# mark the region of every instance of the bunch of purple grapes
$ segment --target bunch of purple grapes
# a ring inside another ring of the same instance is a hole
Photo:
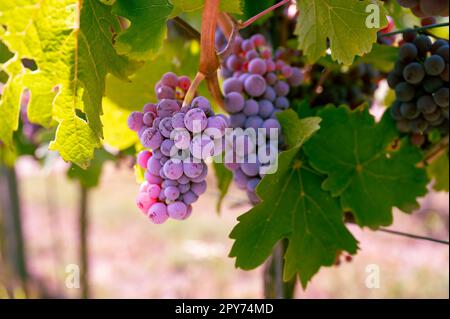
[[[281,134],[281,126],[276,116],[277,113],[288,108],[290,104],[288,97],[291,87],[299,86],[303,81],[303,74],[301,69],[293,67],[274,55],[263,35],[257,34],[248,39],[236,38],[232,50],[232,54],[224,60],[222,68],[222,75],[226,79],[223,84],[223,89],[225,97],[225,109],[230,115],[230,124],[231,128],[253,129],[257,131],[261,128],[267,132],[267,142],[263,147],[271,149],[272,153],[275,147],[278,152],[278,142],[282,143],[282,137],[279,133],[280,139],[274,142],[269,136],[268,130],[275,129]],[[263,176],[260,172],[260,168],[266,164],[262,160],[257,145],[251,150],[258,155],[255,163],[245,161],[241,163],[224,163],[234,174],[234,180],[238,187],[246,190],[250,201],[255,204],[260,202],[254,190]]]
[[[141,143],[146,149],[139,153],[137,159],[138,165],[145,169],[145,181],[141,186],[136,202],[139,209],[155,223],[160,224],[164,223],[169,217],[178,220],[184,220],[192,214],[192,205],[206,190],[206,177],[209,169],[204,161],[222,151],[215,148],[215,139],[223,137],[228,126],[227,118],[222,115],[215,115],[207,99],[201,96],[195,97],[190,106],[182,107],[182,101],[191,84],[190,79],[184,76],[179,77],[173,73],[166,73],[156,87],[158,102],[146,104],[141,112],[135,112],[130,115],[128,122],[130,128],[138,133]]]
[[[406,8],[410,8],[416,16],[421,18],[433,16],[440,16],[447,17],[449,14],[449,4],[447,0],[396,0],[401,6]]]
[[[417,35],[413,30],[404,34],[404,44],[400,47],[399,58],[393,70],[388,77],[388,85],[395,90],[396,100],[391,108],[391,115],[397,122],[397,126],[400,132],[421,136],[434,130],[438,130],[443,135],[447,135],[449,130],[449,90],[448,86],[449,78],[449,42],[444,40],[438,40],[433,43],[427,35]]]

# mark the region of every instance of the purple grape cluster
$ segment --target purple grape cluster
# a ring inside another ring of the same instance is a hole
[[[399,58],[393,70],[388,77],[388,84],[395,92],[397,98],[391,108],[391,115],[396,120],[399,131],[416,135],[423,135],[436,129],[443,135],[448,134],[449,128],[449,46],[448,41],[438,40],[433,43],[427,35],[418,35],[412,31],[404,34],[404,42],[399,51]]]
[[[410,8],[416,16],[421,18],[433,16],[439,16],[448,17],[449,13],[449,4],[447,0],[396,0],[401,6],[406,8]]]
[[[236,38],[233,44],[232,53],[224,61],[222,67],[222,74],[225,79],[223,86],[225,98],[225,109],[230,115],[230,124],[231,128],[253,129],[259,132],[261,128],[266,134],[269,143],[265,143],[263,151],[267,151],[271,154],[278,151],[278,143],[282,143],[281,134],[279,134],[280,139],[276,141],[269,139],[269,129],[277,129],[281,133],[281,126],[275,114],[288,108],[290,104],[288,97],[291,87],[299,86],[303,81],[303,73],[301,69],[293,67],[274,55],[263,35],[257,34],[248,39]],[[256,162],[228,163],[224,163],[234,174],[234,180],[239,188],[245,189],[251,202],[255,204],[260,202],[254,190],[263,176],[260,172],[260,168],[266,164],[261,160],[259,144],[252,146],[252,152],[258,154]]]
[[[133,112],[128,119],[128,127],[137,132],[142,144],[146,149],[138,153],[137,164],[145,170],[145,181],[141,186],[136,202],[138,207],[156,224],[163,224],[169,217],[178,220],[184,220],[192,214],[192,205],[206,190],[206,178],[208,170],[205,160],[209,157],[214,156],[222,151],[215,148],[215,139],[223,137],[228,126],[228,119],[222,115],[215,115],[208,100],[202,96],[195,97],[190,106],[182,107],[182,102],[191,82],[186,76],[179,77],[173,73],[166,73],[156,87],[156,93],[159,103],[150,103],[145,105],[142,112]]]

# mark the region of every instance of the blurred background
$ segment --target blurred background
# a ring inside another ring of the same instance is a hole
[[[163,225],[154,225],[135,208],[134,201],[138,186],[129,163],[123,160],[120,164],[110,163],[106,164],[98,187],[83,194],[78,182],[67,179],[68,165],[56,158],[51,166],[40,166],[32,158],[22,157],[16,166],[22,216],[24,264],[20,268],[6,267],[4,257],[0,263],[0,298],[44,297],[73,298],[83,297],[83,289],[74,287],[73,266],[80,266],[80,211],[82,199],[86,199],[88,234],[88,296],[95,298],[263,298],[263,268],[248,272],[234,269],[233,259],[227,257],[232,244],[228,236],[238,216],[249,208],[244,194],[232,188],[227,197],[220,215],[216,213],[217,191],[213,174],[209,174],[208,191],[194,206],[194,214],[189,220],[182,222],[171,221]],[[339,265],[321,270],[304,292],[298,285],[295,294],[296,298],[449,298],[449,249],[446,245],[379,232],[365,231],[349,226],[354,235],[360,240],[360,252],[350,262],[342,258]],[[448,240],[448,193],[432,193],[421,200],[422,208],[411,216],[399,212],[395,212],[395,222],[391,229]],[[366,268],[370,265],[378,265],[380,273],[380,289],[366,288]],[[26,282],[27,290],[23,289],[21,279]]]

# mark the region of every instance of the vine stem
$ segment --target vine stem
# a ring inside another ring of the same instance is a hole
[[[197,72],[197,73],[190,86],[188,91],[187,92],[183,101],[183,107],[188,106],[190,105],[193,99],[194,98],[198,87],[205,78],[205,75],[201,72]]]
[[[431,163],[437,158],[444,152],[448,149],[449,145],[449,135],[448,135],[443,138],[442,138],[440,142],[435,145],[428,151],[426,153],[424,157],[424,160],[418,164],[418,167],[425,167],[426,165]]]
[[[291,2],[291,0],[284,0],[272,6],[261,12],[249,19],[244,22],[239,24],[239,29],[243,29],[247,27],[262,17],[273,11],[278,8],[286,4]]]
[[[188,23],[186,21],[179,17],[176,17],[172,19],[178,26],[184,30],[194,39],[199,41],[201,37],[200,33]]]
[[[331,74],[331,70],[330,69],[326,69],[321,76],[321,77],[319,80],[319,81],[314,89],[313,94],[311,97],[310,102],[310,104],[314,103],[314,102],[316,99],[318,97],[320,88],[322,87],[324,83],[330,75]]]
[[[199,70],[184,99],[183,106],[190,105],[194,97],[198,87],[203,80],[206,80],[209,89],[213,97],[219,105],[219,106],[223,108],[224,103],[218,80],[217,71],[220,65],[215,46],[215,36],[220,10],[220,0],[206,0],[202,16],[202,25],[200,43],[201,46]]]
[[[399,34],[401,34],[408,31],[414,31],[418,32],[425,31],[431,29],[443,27],[447,27],[450,25],[447,21],[446,23],[441,23],[429,25],[421,27],[411,28],[404,29],[393,31],[394,32],[384,33],[378,34],[378,37],[387,37]]]

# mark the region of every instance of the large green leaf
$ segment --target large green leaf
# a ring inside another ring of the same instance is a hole
[[[77,1],[71,0],[51,0],[47,1],[29,0],[11,1],[7,0],[0,3],[0,24],[7,27],[0,29],[0,36],[10,50],[20,58],[27,57],[36,61],[39,70],[23,74],[23,86],[15,88],[20,91],[26,86],[31,90],[31,96],[28,112],[31,121],[48,127],[55,122],[59,123],[55,139],[49,147],[53,150],[57,150],[64,159],[86,167],[93,156],[94,149],[99,146],[102,136],[101,111],[101,103],[105,87],[105,77],[108,72],[123,78],[137,66],[124,57],[117,55],[112,43],[114,35],[120,28],[117,18],[111,14],[111,7],[94,0]],[[81,116],[77,115],[77,110],[84,112]]]
[[[373,66],[377,69],[387,73],[391,71],[394,67],[395,63],[398,59],[399,53],[399,48],[393,46],[383,45],[375,43],[373,47],[372,51],[365,55],[360,58],[356,59],[356,63],[365,63],[369,64]]]
[[[301,155],[300,149],[304,142],[318,130],[320,119],[316,118],[310,118],[299,120],[294,111],[287,111],[279,116],[286,137],[295,136],[289,139],[289,143],[294,143],[291,149],[280,154],[277,173],[265,176],[256,191],[263,201],[246,213],[238,218],[239,223],[233,230],[230,237],[236,239],[229,256],[236,257],[236,266],[245,269],[252,269],[260,265],[270,255],[275,244],[286,237],[289,241],[288,247],[285,257],[285,266],[284,279],[288,280],[298,273],[304,287],[321,266],[329,266],[333,264],[339,251],[345,250],[353,254],[357,249],[356,241],[344,225],[342,210],[337,199],[332,198],[326,191],[322,190],[321,185],[323,178],[309,168]]]
[[[118,0],[113,6],[113,12],[118,15],[127,18],[131,23],[129,27],[118,35],[115,45],[118,53],[126,55],[134,59],[144,61],[154,57],[161,47],[166,33],[166,24],[167,20],[172,13],[173,7],[168,0]]]
[[[429,173],[430,178],[434,179],[435,183],[434,182],[433,188],[437,191],[444,191],[449,192],[449,161],[448,152],[444,152],[427,167],[428,175]]]
[[[385,26],[387,22],[382,10],[382,5],[379,5],[380,9],[380,28],[370,28],[365,25],[369,15],[366,11],[367,7],[374,2],[367,0],[297,0],[298,7],[300,12],[295,32],[298,37],[299,50],[302,50],[310,62],[316,62],[320,57],[325,55],[327,48],[327,42],[329,40],[332,58],[340,63],[350,65],[354,60],[355,56],[362,55],[371,51],[373,43],[377,42],[377,31]]]
[[[323,119],[320,131],[306,144],[304,148],[312,166],[328,176],[322,186],[324,190],[329,191],[336,197],[340,196],[341,203],[343,208],[353,213],[359,225],[374,228],[392,223],[392,208],[396,206],[407,213],[418,206],[416,198],[427,193],[426,185],[428,181],[425,170],[415,167],[422,159],[421,152],[407,141],[397,141],[398,146],[392,147],[397,138],[397,133],[394,122],[389,116],[385,116],[380,123],[376,123],[366,108],[361,108],[351,111],[345,106],[337,108],[331,105],[317,114]]]
[[[0,143],[3,148],[8,148],[10,153],[13,148],[13,132],[17,129],[19,124],[20,102],[22,90],[24,70],[23,69],[20,61],[15,57],[9,61],[2,67],[9,77],[8,80],[3,87],[2,94],[0,101]]]

